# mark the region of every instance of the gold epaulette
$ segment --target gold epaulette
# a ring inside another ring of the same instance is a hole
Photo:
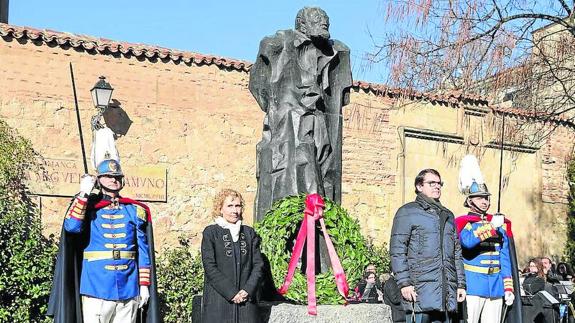
[[[490,223],[487,223],[483,225],[474,230],[473,234],[477,237],[482,241],[483,241],[495,235],[496,235],[495,229],[493,227]]]
[[[145,209],[142,207],[138,205],[135,205],[138,218],[146,222],[148,217],[147,218],[147,213]]]

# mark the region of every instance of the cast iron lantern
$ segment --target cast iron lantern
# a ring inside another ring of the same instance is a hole
[[[112,95],[113,89],[110,84],[106,81],[104,76],[100,76],[99,80],[90,91],[91,91],[92,99],[95,106],[99,108],[103,108],[107,107],[110,101]]]

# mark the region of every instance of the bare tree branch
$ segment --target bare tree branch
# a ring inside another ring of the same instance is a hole
[[[567,14],[567,16],[571,16],[572,12],[571,9],[564,0],[558,0],[558,1],[561,5]]]
[[[487,96],[494,104],[512,98],[512,106],[530,111],[539,117],[575,119],[575,14],[570,1],[562,0],[543,2],[532,0],[385,0],[389,5],[387,20],[395,20],[409,26],[414,25],[408,32],[401,34],[388,34],[380,43],[371,35],[375,51],[365,56],[371,63],[387,63],[389,72],[388,81],[393,85],[410,88],[420,91],[475,91]]]

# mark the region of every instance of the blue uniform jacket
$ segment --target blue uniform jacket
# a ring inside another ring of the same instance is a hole
[[[147,212],[141,205],[118,203],[117,207],[112,204],[98,209],[87,209],[87,199],[76,197],[64,220],[64,229],[70,233],[79,233],[89,229],[89,241],[83,252],[82,269],[80,283],[80,294],[108,300],[126,300],[139,296],[139,285],[150,285],[150,251],[146,233],[147,219]]]
[[[461,216],[456,219],[462,251],[465,273],[467,284],[467,294],[477,296],[489,298],[495,298],[504,296],[505,291],[513,291],[512,267],[510,255],[509,242],[507,224],[495,229],[487,219],[491,219],[491,215],[487,215],[487,218],[483,219],[478,215],[474,213],[470,213],[467,215]]]

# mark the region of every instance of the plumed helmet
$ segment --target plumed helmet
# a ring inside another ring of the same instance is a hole
[[[464,206],[469,207],[467,200],[469,197],[486,196],[490,196],[491,194],[488,190],[487,186],[484,181],[477,159],[474,155],[467,155],[462,159],[461,163],[459,175],[459,189],[461,193],[465,195],[465,199]]]
[[[97,176],[109,175],[112,176],[124,176],[124,175],[121,169],[119,162],[113,159],[106,159],[102,161],[101,161],[97,167]]]
[[[491,194],[488,190],[486,183],[480,184],[474,181],[473,182],[469,188],[469,190],[467,193],[467,197],[486,196],[490,196]]]

